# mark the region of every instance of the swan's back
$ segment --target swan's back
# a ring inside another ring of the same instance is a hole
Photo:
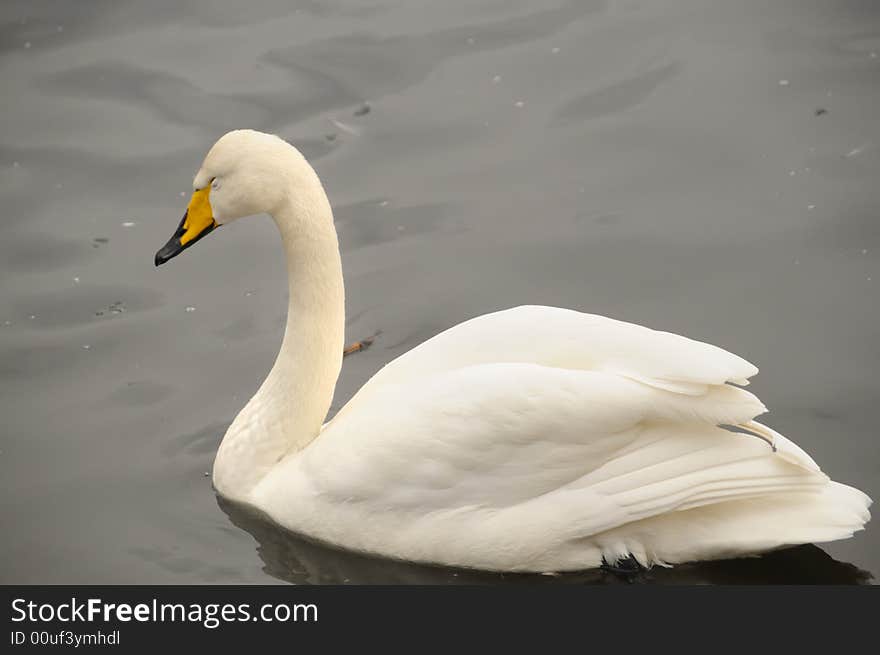
[[[602,316],[553,307],[528,305],[484,315],[466,321],[439,334],[397,358],[380,371],[368,384],[392,383],[424,376],[441,370],[492,362],[526,362],[561,368],[615,372],[653,385],[686,393],[702,393],[706,386],[732,382],[743,385],[759,371],[753,364],[718,347],[681,336]]]

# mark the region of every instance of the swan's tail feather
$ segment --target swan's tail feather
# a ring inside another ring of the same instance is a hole
[[[763,441],[748,435],[733,433],[718,427],[693,424],[673,424],[663,423],[647,427],[630,446],[609,462],[576,481],[570,486],[589,490],[607,499],[622,510],[622,517],[631,521],[671,511],[681,511],[704,505],[776,493],[814,490],[826,484],[828,479],[816,466],[810,467],[797,458],[799,449],[779,435],[772,436],[778,442],[776,453]]]
[[[868,522],[871,499],[860,490],[829,480],[810,457],[794,443],[772,429],[752,420],[739,425],[762,439],[704,425],[660,424],[647,428],[632,445],[612,461],[578,481],[578,486],[588,488],[604,501],[619,508],[617,524],[595,530],[572,542],[583,545],[585,538],[600,548],[604,560],[611,562],[631,556],[644,566],[672,564],[695,560],[741,556],[802,543],[821,543],[850,537]]]
[[[744,556],[804,543],[822,543],[848,538],[863,528],[869,519],[871,499],[859,490],[836,482],[829,482],[817,491],[778,494],[703,506],[650,518],[618,527],[591,538],[597,545],[608,562],[631,555],[644,566],[676,564],[690,561]]]

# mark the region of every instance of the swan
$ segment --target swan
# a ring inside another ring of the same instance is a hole
[[[709,344],[609,318],[549,306],[523,306],[480,316],[448,329],[392,361],[374,375],[330,421],[326,422],[344,350],[344,291],[340,252],[330,204],[316,172],[296,148],[275,135],[238,129],[222,136],[209,151],[193,181],[193,195],[176,232],[154,258],[158,267],[221,226],[244,216],[268,213],[277,225],[286,254],[289,289],[287,322],[280,351],[268,376],[225,433],[214,461],[212,482],[221,497],[261,512],[278,525],[317,541],[359,552],[408,561],[496,571],[557,572],[588,569],[625,561],[644,567],[750,555],[790,545],[846,539],[866,525],[871,500],[859,490],[830,480],[806,451],[754,418],[767,410],[758,398],[742,388],[759,370],[748,361]]]

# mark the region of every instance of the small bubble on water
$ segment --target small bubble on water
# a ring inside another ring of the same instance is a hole
[[[869,57],[873,59],[876,59],[878,55],[877,54],[876,52],[871,52],[870,54],[869,52]]]
[[[379,204],[380,207],[386,207],[389,203],[389,201],[387,200],[382,200]]]
[[[253,296],[255,292],[251,290],[247,290],[244,295],[246,296],[244,297],[249,297]]]
[[[862,249],[861,252],[862,255],[866,255],[868,252],[868,250],[866,249]]]
[[[80,278],[78,277],[73,277],[73,282],[77,284],[81,283],[80,282]]]
[[[209,477],[210,475],[211,474],[207,471],[204,471],[203,474],[204,477]]]
[[[181,197],[185,197],[186,193],[185,191],[181,191],[180,193],[179,191],[179,196]]]
[[[495,75],[494,77],[493,75],[492,81],[495,85],[496,84],[500,83],[502,79],[501,75]]]
[[[398,232],[400,232],[404,231],[405,227],[406,226],[401,225],[397,225],[396,228]]]
[[[132,227],[136,224],[134,221],[126,221],[122,223],[122,226],[127,228]]]
[[[91,346],[88,344],[83,344],[82,347],[82,349],[89,350],[91,349]]]
[[[790,82],[786,79],[782,79],[778,81],[779,86],[789,86]]]
[[[788,174],[790,175],[788,176],[794,176],[796,175],[796,171],[794,170],[790,170]]]
[[[514,103],[514,104],[517,108],[521,108],[525,105],[524,101],[520,100],[519,100]]]
[[[13,168],[20,168],[20,163],[17,161],[13,161]]]
[[[33,315],[29,315],[28,318],[29,320],[33,320],[37,317],[36,316],[32,314]]]
[[[557,54],[560,52],[560,48],[558,47],[554,47],[551,51],[552,54]]]
[[[476,40],[472,37],[468,37],[467,40],[467,44],[470,45],[474,45],[475,41]]]
[[[7,327],[12,325],[12,322],[9,320],[5,320],[3,324],[6,328]]]
[[[187,306],[185,309],[186,312],[189,313],[196,311],[196,308],[193,306]]]
[[[816,206],[817,205],[811,204],[807,206],[808,211],[809,210],[814,210]]]
[[[24,48],[27,49],[31,48],[31,43],[30,41],[26,41],[24,44]]]

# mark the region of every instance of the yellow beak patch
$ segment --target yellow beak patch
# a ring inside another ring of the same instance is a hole
[[[207,185],[202,189],[195,191],[192,196],[188,206],[185,219],[182,226],[184,231],[180,238],[180,243],[183,247],[202,234],[205,230],[216,226],[209,199],[210,185]]]

